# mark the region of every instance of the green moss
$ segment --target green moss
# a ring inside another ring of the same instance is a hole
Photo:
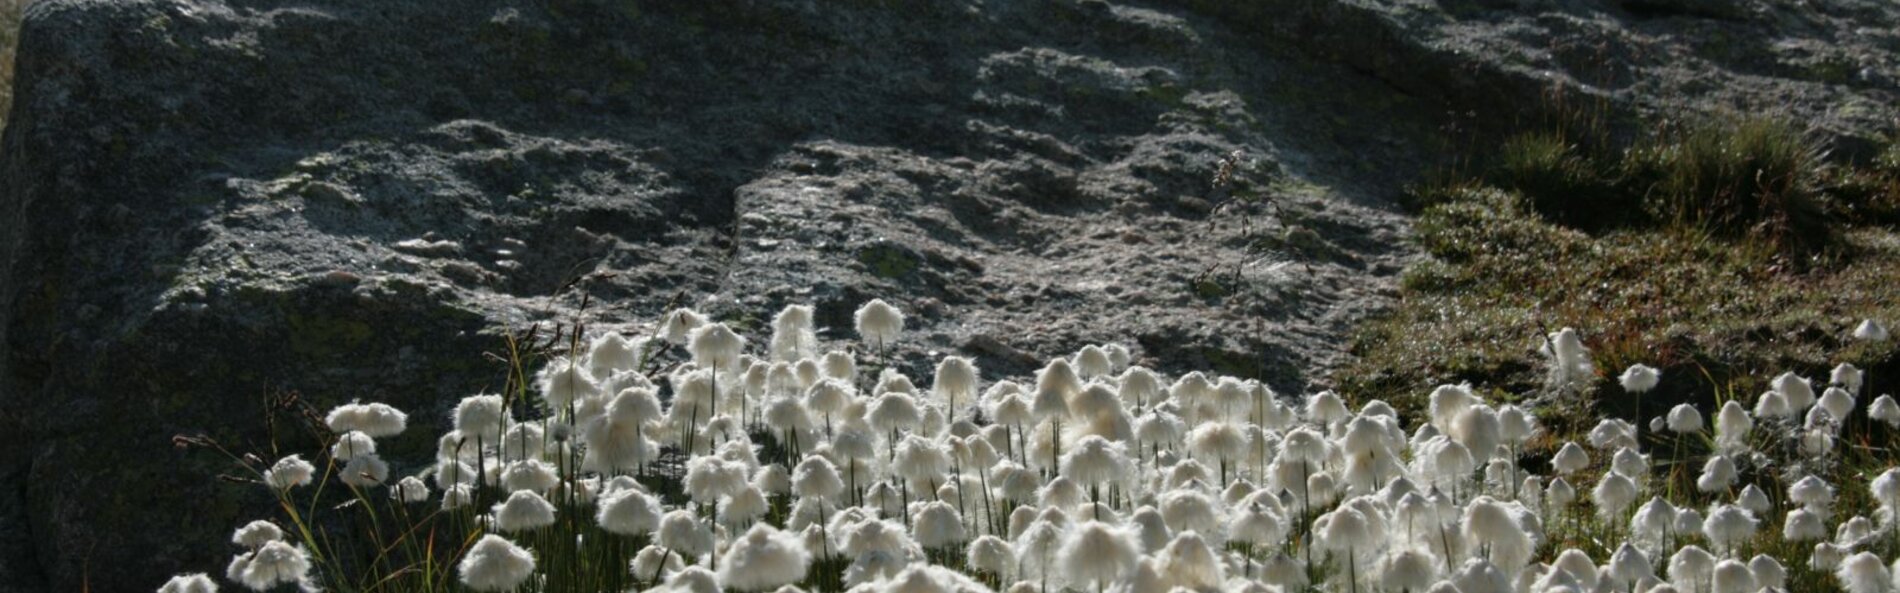
[[[879,243],[861,248],[858,253],[858,261],[867,267],[872,274],[882,278],[899,278],[911,274],[920,264],[916,257],[910,253],[891,245]]]
[[[1186,106],[1186,99],[1190,93],[1189,89],[1177,84],[1160,84],[1142,87],[1139,92],[1142,97],[1171,108],[1180,108]]]
[[[1200,354],[1208,361],[1210,369],[1222,375],[1251,378],[1258,378],[1266,376],[1267,366],[1264,360],[1258,356],[1242,352],[1232,352],[1212,347],[1202,347]]]
[[[1238,287],[1239,281],[1231,276],[1223,274],[1219,269],[1212,269],[1207,271],[1200,275],[1188,280],[1188,288],[1198,297],[1202,299],[1212,301],[1234,294]]]
[[[368,323],[358,320],[312,315],[292,312],[286,316],[290,332],[290,346],[293,353],[303,358],[327,358],[343,356],[358,350],[376,333]]]
[[[1832,84],[1844,84],[1852,80],[1855,71],[1857,67],[1854,61],[1844,56],[1835,55],[1818,60],[1808,66],[1809,76],[1814,80]]]

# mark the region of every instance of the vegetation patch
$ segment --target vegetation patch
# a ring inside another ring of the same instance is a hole
[[[1621,149],[1595,148],[1551,134],[1529,134],[1505,143],[1482,175],[1414,190],[1410,203],[1417,208],[1417,239],[1430,258],[1404,272],[1397,308],[1362,329],[1352,346],[1358,360],[1337,374],[1345,391],[1362,400],[1415,401],[1419,391],[1441,383],[1467,381],[1509,394],[1530,395],[1542,387],[1541,337],[1562,327],[1578,328],[1589,346],[1601,387],[1614,388],[1614,374],[1636,362],[1664,368],[1670,397],[1653,398],[1654,407],[1685,400],[1713,402],[1718,388],[1753,397],[1764,378],[1788,369],[1811,377],[1842,361],[1873,369],[1894,367],[1892,343],[1855,344],[1847,336],[1862,319],[1900,320],[1900,302],[1889,295],[1900,282],[1900,239],[1892,225],[1900,182],[1900,148],[1863,167],[1823,163],[1799,132],[1777,122],[1744,119],[1664,132]],[[1892,390],[1891,379],[1876,379],[1875,388]]]

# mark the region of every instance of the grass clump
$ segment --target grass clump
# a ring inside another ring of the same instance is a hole
[[[1629,184],[1649,190],[1651,211],[1661,219],[1680,225],[1693,225],[1725,236],[1760,238],[1792,252],[1811,252],[1828,246],[1832,230],[1822,212],[1823,195],[1817,182],[1818,152],[1809,138],[1784,121],[1762,118],[1748,118],[1693,127],[1681,132],[1662,134],[1655,140],[1629,150],[1622,166]]]
[[[1515,191],[1529,200],[1534,210],[1561,224],[1587,230],[1598,230],[1626,223],[1632,216],[1640,214],[1640,196],[1614,184],[1615,171],[1605,171],[1603,164],[1563,137],[1555,134],[1535,133],[1515,137],[1501,147],[1497,165],[1490,178],[1497,186]]]
[[[11,106],[13,94],[13,85],[18,37],[24,8],[28,0],[0,0],[0,132],[5,129]]]
[[[1485,171],[1472,182],[1508,191],[1523,197],[1530,211],[1551,222],[1592,233],[1629,228],[1690,228],[1727,238],[1765,242],[1791,257],[1807,256],[1839,247],[1829,219],[1831,179],[1811,138],[1785,121],[1768,118],[1750,117],[1712,120],[1681,128],[1666,128],[1624,146],[1548,132],[1531,132],[1502,143]],[[1420,209],[1455,198],[1441,189],[1424,191],[1414,202]],[[1857,183],[1877,187],[1879,178],[1854,178]]]

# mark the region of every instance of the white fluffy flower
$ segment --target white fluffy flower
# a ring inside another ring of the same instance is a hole
[[[948,502],[934,501],[923,505],[912,519],[916,541],[925,548],[934,548],[961,547],[965,539],[965,531],[961,516]]]
[[[801,581],[805,578],[812,558],[801,537],[784,532],[765,524],[757,524],[731,544],[720,564],[718,576],[724,586],[743,591],[763,591]]]
[[[617,332],[610,331],[602,334],[590,341],[587,351],[587,359],[590,372],[598,377],[610,377],[620,372],[637,370],[641,363],[642,351],[647,343],[645,338],[630,338]]]
[[[1766,493],[1754,484],[1750,484],[1745,486],[1737,498],[1736,505],[1753,513],[1762,514],[1772,509],[1773,504]]]
[[[216,583],[204,573],[175,575],[158,589],[156,593],[217,593],[219,589]]]
[[[1612,457],[1611,466],[1612,471],[1638,481],[1645,479],[1648,474],[1650,460],[1648,456],[1642,454],[1634,448],[1623,447],[1616,450]]]
[[[672,553],[658,545],[649,545],[639,551],[635,556],[630,567],[633,575],[644,580],[651,580],[656,576],[662,579],[685,568],[685,563],[680,554]]]
[[[863,339],[877,349],[887,349],[890,343],[895,340],[903,328],[905,320],[901,311],[880,299],[873,299],[860,307],[855,313],[856,330]]]
[[[1558,473],[1567,475],[1580,471],[1588,466],[1590,462],[1589,456],[1582,447],[1574,442],[1566,442],[1557,454],[1551,460],[1552,466]]]
[[[1087,435],[1075,442],[1074,446],[1066,455],[1060,469],[1062,474],[1082,484],[1096,486],[1122,481],[1131,474],[1130,463],[1122,446],[1097,435]]]
[[[1632,583],[1648,578],[1654,578],[1654,570],[1646,555],[1626,541],[1612,554],[1609,565],[1611,576],[1626,586]]]
[[[1058,555],[1065,573],[1073,583],[1117,583],[1134,568],[1138,555],[1138,548],[1132,535],[1125,530],[1095,521],[1086,521],[1070,529],[1060,545]]]
[[[239,545],[251,550],[256,550],[271,542],[283,540],[283,531],[275,525],[267,521],[256,520],[236,530],[232,537],[232,543]]]
[[[1230,461],[1240,459],[1246,452],[1247,440],[1243,432],[1235,424],[1224,422],[1209,422],[1193,429],[1187,435],[1189,450],[1209,461]]]
[[[495,444],[506,427],[505,413],[502,396],[497,395],[476,395],[463,398],[452,412],[454,429],[462,434],[473,438],[478,436],[486,444]]]
[[[1889,333],[1886,327],[1876,320],[1870,319],[1865,319],[1855,329],[1853,333],[1853,337],[1860,340],[1879,342],[1889,339]]]
[[[657,528],[660,520],[659,507],[653,498],[637,490],[627,489],[616,491],[602,498],[596,514],[596,520],[603,529],[611,533],[630,536],[650,533]]]
[[[537,387],[549,409],[565,409],[578,401],[597,396],[600,386],[596,378],[588,371],[586,367],[566,358],[556,358],[537,375]]]
[[[1891,395],[1883,394],[1876,398],[1868,408],[1870,418],[1886,423],[1891,427],[1900,428],[1900,406]]]
[[[561,479],[553,465],[539,460],[527,459],[506,464],[502,472],[501,479],[504,489],[509,492],[527,490],[546,493],[561,483]]]
[[[661,321],[659,331],[662,337],[667,341],[677,345],[684,345],[689,341],[691,331],[706,323],[706,316],[685,307],[669,312]]]
[[[356,456],[348,462],[338,476],[340,480],[349,485],[359,488],[367,488],[382,484],[388,477],[390,471],[388,464],[375,455]]]
[[[1097,345],[1089,345],[1084,347],[1075,354],[1073,363],[1080,377],[1085,380],[1090,380],[1106,376],[1114,372],[1115,366],[1106,349]]]
[[[1573,486],[1562,476],[1552,479],[1543,492],[1548,509],[1563,509],[1576,500],[1577,495]],[[1602,503],[1598,503],[1599,513],[1608,512]]]
[[[1700,431],[1703,427],[1703,418],[1699,411],[1692,405],[1684,403],[1673,407],[1667,415],[1667,427],[1670,431],[1678,433],[1687,433]]]
[[[979,372],[973,361],[968,358],[951,356],[943,358],[936,369],[931,391],[945,401],[949,412],[954,416],[964,408],[975,402],[979,387]]]
[[[1856,516],[1849,519],[1838,526],[1835,535],[1835,543],[1846,548],[1854,548],[1864,544],[1868,538],[1875,533],[1872,522],[1864,516]]]
[[[1707,589],[1711,582],[1716,560],[1714,556],[1699,546],[1689,545],[1683,547],[1670,557],[1668,572],[1670,582],[1680,589],[1691,591],[1701,591]]]
[[[1159,561],[1158,572],[1167,577],[1174,586],[1197,590],[1216,590],[1224,583],[1224,573],[1219,554],[1197,533],[1190,531],[1176,536],[1157,556]]]
[[[1752,573],[1744,563],[1734,559],[1725,559],[1718,563],[1713,570],[1711,580],[1712,586],[1711,593],[1755,593],[1758,588],[1756,581]]]
[[[351,431],[340,434],[336,442],[331,445],[331,454],[337,461],[349,461],[358,457],[375,455],[377,451],[375,439],[362,431]]]
[[[1572,548],[1562,551],[1552,563],[1542,582],[1543,586],[1537,587],[1541,592],[1563,583],[1574,583],[1582,589],[1596,589],[1601,574],[1589,556],[1580,550]]]
[[[1660,497],[1654,497],[1638,508],[1631,521],[1632,536],[1651,550],[1658,548],[1661,542],[1673,529],[1676,510],[1670,503]]]
[[[687,462],[684,489],[695,502],[710,503],[723,496],[734,494],[746,486],[747,470],[745,464],[737,462],[729,462],[717,457],[709,456],[697,456]]]
[[[1809,567],[1818,571],[1831,571],[1841,564],[1848,554],[1849,550],[1829,542],[1820,542],[1815,545],[1809,559]]]
[[[519,587],[529,579],[535,567],[535,559],[529,551],[498,535],[486,534],[473,545],[458,565],[458,572],[461,583],[473,590],[481,592],[494,592],[511,591]]]
[[[430,490],[426,483],[420,478],[415,476],[409,476],[402,479],[392,488],[390,493],[393,498],[404,503],[414,503],[426,501],[430,498]]]
[[[1500,427],[1500,436],[1506,443],[1522,443],[1538,433],[1536,415],[1516,405],[1506,404],[1497,409],[1497,416]]]
[[[1729,450],[1745,448],[1747,438],[1754,426],[1753,419],[1738,401],[1729,400],[1718,413],[1715,424],[1716,432],[1716,441],[1719,446]]]
[[[254,591],[266,591],[283,584],[297,583],[304,580],[310,568],[308,555],[303,548],[280,541],[272,541],[264,544],[254,552],[249,552],[239,557],[248,559],[232,578]],[[233,569],[239,568],[234,561]]]
[[[1429,554],[1415,549],[1405,549],[1389,555],[1386,559],[1378,582],[1388,591],[1426,591],[1437,578],[1437,560]]]
[[[801,497],[813,497],[832,501],[843,492],[846,486],[835,467],[828,459],[815,455],[810,455],[798,464],[791,477],[791,491]]]
[[[1865,375],[1864,371],[1850,363],[1842,363],[1831,369],[1829,382],[1842,387],[1852,394],[1859,394]]]
[[[1660,382],[1660,370],[1641,364],[1634,364],[1627,368],[1619,377],[1619,382],[1624,390],[1633,393],[1644,393],[1654,389]]]
[[[1313,395],[1307,400],[1306,411],[1309,419],[1322,425],[1330,425],[1345,421],[1351,417],[1351,412],[1345,404],[1344,399],[1335,392],[1328,390]],[[1219,392],[1218,387],[1215,392]]]
[[[1758,586],[1765,588],[1780,588],[1785,586],[1787,575],[1785,568],[1777,559],[1766,554],[1759,554],[1750,560],[1748,566]]]
[[[1597,506],[1599,515],[1607,520],[1612,517],[1621,516],[1636,499],[1638,494],[1636,484],[1625,476],[1614,473],[1604,475],[1593,490],[1592,497]]]
[[[1738,472],[1734,462],[1726,455],[1717,455],[1710,458],[1703,467],[1696,481],[1697,489],[1703,492],[1717,492],[1725,490],[1738,479]]]
[[[1118,393],[1127,405],[1138,407],[1145,407],[1148,402],[1153,401],[1163,393],[1163,386],[1159,377],[1150,369],[1139,366],[1129,368],[1122,373],[1118,380]]]
[[[1534,541],[1509,507],[1487,496],[1480,496],[1467,505],[1462,523],[1465,536],[1471,543],[1491,546],[1490,561],[1505,570],[1514,571],[1529,562]]]
[[[1834,489],[1824,481],[1817,477],[1809,475],[1789,486],[1789,499],[1794,502],[1821,515],[1826,515],[1835,498]]]
[[[1815,541],[1827,537],[1827,529],[1825,523],[1819,514],[1807,509],[1798,508],[1788,512],[1784,521],[1782,533],[1783,539],[1792,542]]]
[[[455,510],[472,504],[474,489],[470,484],[454,484],[454,485],[443,488],[442,501],[441,510]]]
[[[1889,468],[1874,478],[1870,483],[1870,489],[1877,504],[1883,507],[1900,507],[1900,468]],[[1890,521],[1894,518],[1889,516]]]
[[[406,414],[386,404],[378,403],[363,404],[359,403],[351,403],[334,408],[326,417],[325,422],[331,430],[338,432],[361,432],[373,437],[386,437],[398,435],[406,428]]]
[[[554,524],[555,518],[555,507],[538,493],[527,490],[514,491],[505,502],[497,504],[493,509],[496,528],[504,532],[515,532],[539,528]]]
[[[1620,448],[1639,448],[1636,436],[1636,427],[1628,422],[1618,419],[1605,418],[1599,421],[1597,425],[1588,433],[1587,440],[1591,446],[1600,450],[1614,450]]]
[[[1862,552],[1845,558],[1833,572],[1843,588],[1850,593],[1892,593],[1895,589],[1894,577],[1880,557],[1870,552]]]
[[[1818,407],[1826,411],[1830,417],[1838,421],[1846,419],[1855,407],[1856,403],[1855,399],[1846,389],[1831,387],[1824,391],[1817,403]]]
[[[818,346],[813,323],[813,308],[808,305],[787,305],[772,321],[773,333],[769,346],[770,356],[774,361],[795,362],[816,356]]]
[[[971,568],[991,574],[1002,576],[1009,572],[1014,562],[1014,552],[1008,542],[994,535],[983,535],[971,541],[967,549],[967,555]]]
[[[658,545],[692,557],[712,550],[714,545],[713,535],[695,514],[684,509],[671,511],[661,518],[657,539]]]
[[[722,323],[709,323],[692,330],[688,347],[694,363],[703,368],[722,371],[736,366],[747,340]]]
[[[280,490],[300,486],[308,485],[312,480],[314,472],[314,466],[297,455],[289,455],[278,460],[263,475],[264,482],[269,486]]]
[[[1540,349],[1549,359],[1549,366],[1547,384],[1553,388],[1567,388],[1586,383],[1594,374],[1594,368],[1589,358],[1589,352],[1583,344],[1577,330],[1567,327],[1547,336],[1547,341]]]
[[[1778,391],[1771,390],[1761,394],[1753,411],[1757,417],[1774,419],[1792,417],[1794,412],[1786,396]]]
[[[1758,521],[1749,511],[1733,505],[1720,505],[1713,508],[1704,520],[1702,531],[1720,549],[1732,550],[1734,546],[1747,540],[1753,536],[1758,526]]]
[[[1815,402],[1816,398],[1810,381],[1791,372],[1785,372],[1771,380],[1771,388],[1785,397],[1791,410],[1798,412],[1804,411]]]
[[[907,394],[893,392],[880,395],[869,406],[867,419],[872,426],[882,431],[894,431],[911,428],[921,422],[922,416],[914,398]]]

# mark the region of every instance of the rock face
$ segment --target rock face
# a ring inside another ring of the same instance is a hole
[[[914,317],[904,351],[974,353],[991,374],[1020,373],[1085,344],[1119,340],[1161,370],[1199,367],[1266,379],[1285,394],[1321,387],[1354,322],[1378,307],[1410,253],[1392,197],[1449,146],[1446,127],[1489,133],[1556,109],[1541,98],[1553,84],[1625,118],[1679,103],[1699,110],[1783,104],[1849,148],[1870,138],[1895,105],[1894,7],[1876,0],[1818,11],[1750,3],[1408,2],[803,1],[633,2],[629,0],[252,2],[40,0],[27,14],[15,105],[0,161],[0,591],[151,590],[173,571],[215,571],[229,554],[223,537],[260,505],[256,489],[217,481],[230,459],[171,447],[171,435],[206,433],[244,452],[303,442],[263,423],[267,393],[294,389],[322,407],[362,397],[402,406],[432,433],[456,398],[500,386],[507,370],[481,354],[500,349],[504,332],[583,318],[595,326],[644,327],[673,299],[745,323],[789,303],[814,303],[826,341],[850,340],[849,311],[874,295],[896,302]],[[1224,156],[1244,154],[1235,175],[1278,206],[1224,207],[1211,181]]]

